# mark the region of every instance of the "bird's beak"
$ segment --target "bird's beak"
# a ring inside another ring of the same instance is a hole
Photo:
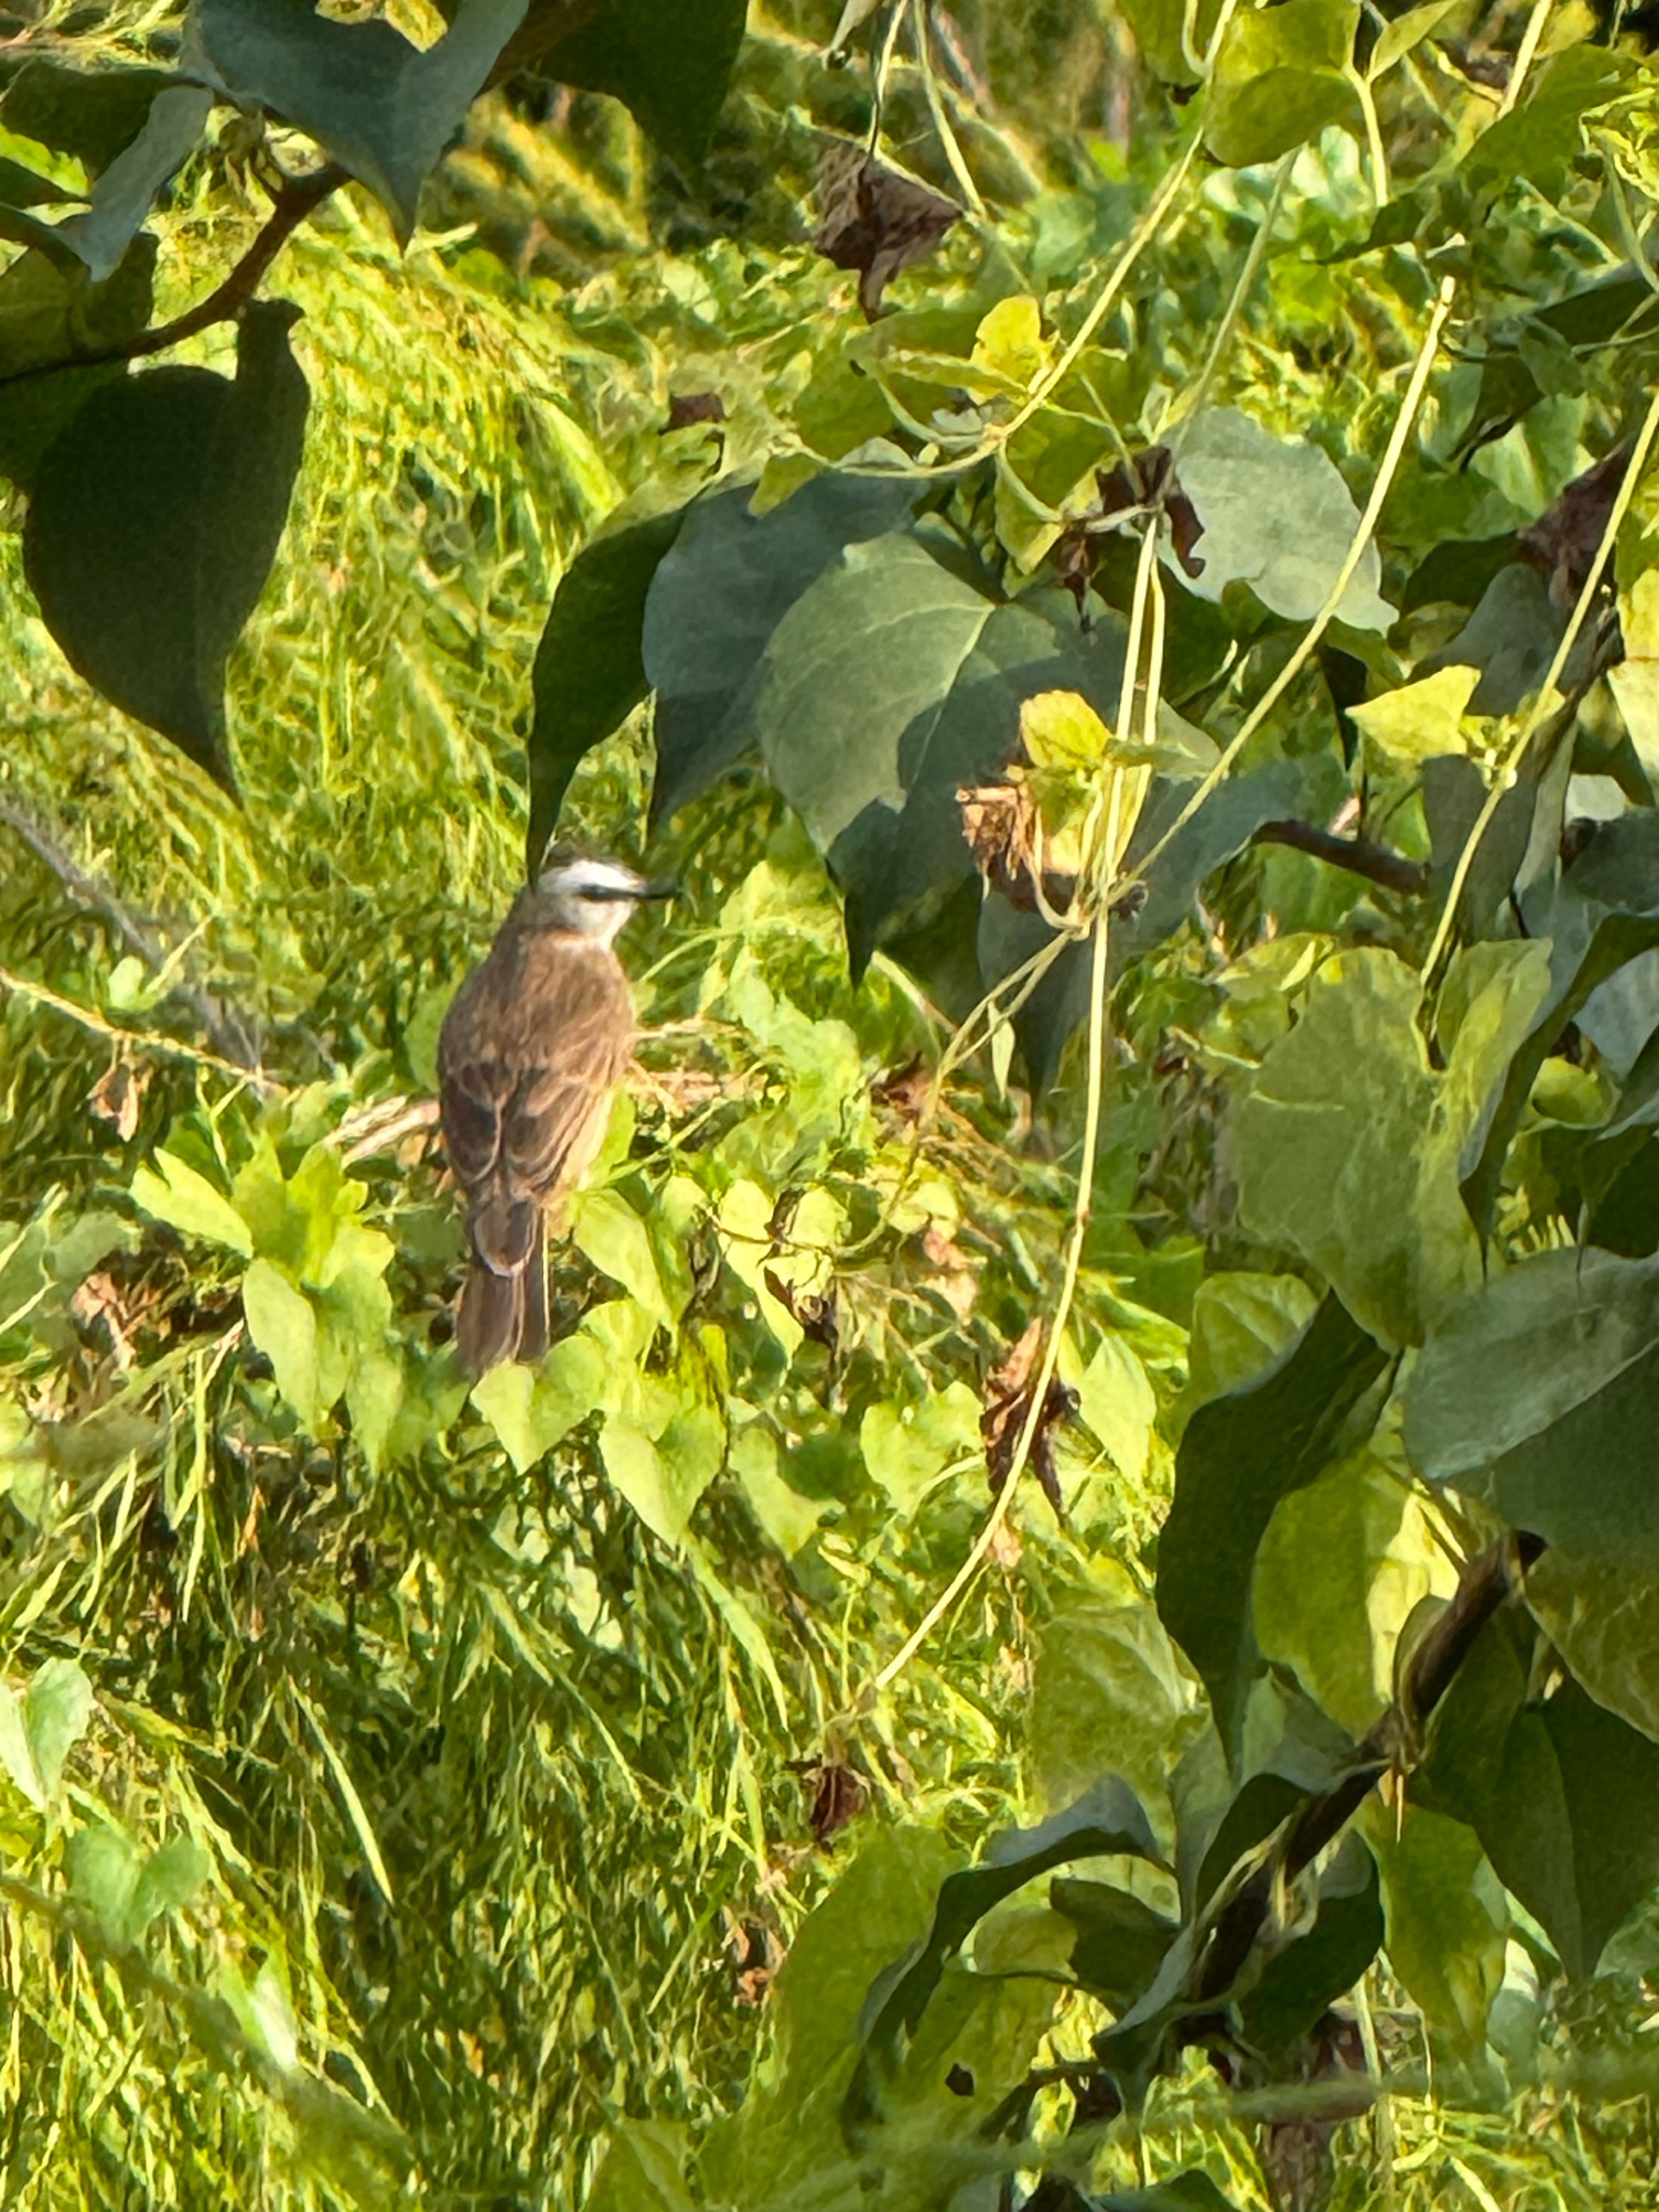
[[[680,895],[681,887],[677,880],[667,878],[656,878],[643,884],[633,895],[638,901],[669,901]]]

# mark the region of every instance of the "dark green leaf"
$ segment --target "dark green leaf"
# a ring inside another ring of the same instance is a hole
[[[1415,1343],[1453,1298],[1480,1280],[1480,1246],[1459,1188],[1465,1142],[1496,1098],[1513,1048],[1522,1042],[1548,988],[1548,956],[1540,946],[1475,947],[1460,974],[1462,994],[1477,1010],[1462,1020],[1444,1072],[1431,1067],[1418,1021],[1422,982],[1415,972],[1389,951],[1358,949],[1328,963],[1311,984],[1303,1016],[1267,1054],[1249,1092],[1232,1115],[1230,1139],[1242,1220],[1265,1242],[1289,1244],[1327,1278],[1358,1319],[1386,1343]]]
[[[1256,1981],[1238,2003],[1242,2033],[1248,2045],[1271,2056],[1282,2053],[1315,2026],[1332,2003],[1353,1988],[1370,1966],[1383,1940],[1384,1924],[1376,1863],[1356,1839],[1349,1837],[1321,1877],[1313,1925],[1268,1960]]]
[[[1593,1249],[1544,1252],[1523,1258],[1457,1304],[1429,1338],[1407,1382],[1404,1396],[1406,1448],[1425,1477],[1488,1498],[1512,1527],[1532,1531],[1585,1561],[1659,1560],[1659,1490],[1653,1482],[1650,1439],[1659,1415],[1659,1258],[1629,1260]]]
[[[905,520],[916,497],[910,483],[824,471],[781,504],[760,516],[750,512],[751,487],[740,485],[714,492],[688,509],[679,536],[650,585],[641,640],[645,679],[658,694],[654,727],[658,765],[653,795],[653,819],[659,821],[718,781],[755,742],[756,676],[769,640],[789,609],[848,546],[881,537]]]
[[[681,0],[611,0],[592,21],[557,40],[538,60],[538,71],[558,81],[619,98],[653,141],[674,159],[689,167],[702,160],[720,117],[745,27],[748,0],[708,0],[691,9]]]
[[[906,2040],[915,2033],[946,1964],[984,1915],[1017,1890],[1057,1866],[1083,1857],[1127,1855],[1161,1863],[1150,1824],[1135,1794],[1116,1777],[1107,1777],[1066,1811],[1029,1831],[1013,1831],[994,1840],[981,1865],[949,1875],[941,1887],[932,1928],[924,1945],[887,1991],[867,2033],[843,2112],[843,2125],[854,2130],[878,2115],[879,2083],[902,2057]]]
[[[1073,1972],[1115,2014],[1126,2012],[1152,1983],[1180,1926],[1127,1891],[1094,1881],[1060,1878],[1050,1887],[1053,1908],[1073,1923],[1077,1932],[1072,1954]]]
[[[1500,1620],[1490,1625],[1454,1683],[1437,1723],[1425,1781],[1431,1802],[1471,1823],[1503,1883],[1540,1922],[1569,1973],[1578,1978],[1592,1973],[1607,1941],[1659,1881],[1659,1746],[1570,1683],[1547,1701],[1527,1700],[1526,1668],[1510,1624]]]
[[[40,459],[55,438],[100,386],[123,380],[126,371],[118,361],[74,368],[76,356],[120,347],[143,328],[149,317],[156,245],[152,237],[135,239],[117,273],[105,284],[94,286],[86,268],[70,258],[66,267],[43,251],[25,252],[0,275],[0,471],[25,489],[30,489]]]
[[[1236,2201],[1226,2197],[1208,2175],[1200,2169],[1195,2169],[1148,2189],[1114,2193],[1095,2201],[1094,2212],[1237,2212]]]
[[[371,189],[387,208],[400,242],[406,244],[415,227],[420,191],[525,14],[526,0],[462,0],[449,28],[435,45],[422,52],[383,17],[346,21],[318,14],[300,0],[200,0],[193,20],[199,58],[228,95],[245,106],[261,107],[310,135],[336,161]]]
[[[1012,604],[995,599],[933,555],[920,538],[903,532],[850,546],[787,612],[768,643],[757,678],[756,721],[767,764],[846,890],[849,955],[859,975],[889,925],[963,881],[974,866],[962,830],[957,790],[995,773],[1016,749],[1022,701],[1043,690],[1077,690],[1104,713],[1116,711],[1123,636],[1115,617],[1083,634],[1065,594],[1048,592]]]
[[[652,581],[684,522],[686,509],[675,509],[597,538],[581,550],[560,579],[538,647],[532,678],[534,718],[527,745],[531,805],[526,860],[533,872],[553,832],[570,778],[585,753],[615,731],[647,695],[647,683],[641,649],[646,602]]]
[[[114,68],[84,70],[37,58],[27,62],[5,92],[0,116],[7,130],[78,159],[95,174],[106,170],[143,131],[156,94],[175,81],[164,70],[147,68]]]
[[[1258,1656],[1250,1614],[1250,1586],[1257,1549],[1279,1499],[1316,1478],[1335,1455],[1348,1417],[1385,1370],[1388,1357],[1374,1340],[1357,1326],[1336,1297],[1329,1295],[1294,1346],[1265,1378],[1199,1408],[1188,1424],[1177,1456],[1175,1495],[1159,1542],[1157,1599],[1160,1617],[1206,1683],[1224,1742],[1234,1745]]]
[[[225,661],[261,592],[279,541],[302,447],[308,393],[287,340],[295,311],[282,303],[257,303],[244,317],[235,382],[199,368],[163,368],[97,391],[48,451],[40,466],[24,535],[26,571],[52,635],[78,672],[125,711],[160,731],[228,787],[232,785],[222,692]]]

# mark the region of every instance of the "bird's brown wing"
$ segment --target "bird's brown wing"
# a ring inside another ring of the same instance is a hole
[[[621,967],[609,951],[542,935],[504,932],[489,957],[459,995],[444,1027],[439,1057],[443,1126],[453,1165],[470,1199],[469,1225],[475,1249],[488,1267],[506,1272],[522,1269],[534,1247],[540,1206],[579,1181],[603,1139],[611,1092],[627,1066],[633,1042],[632,1006]]]

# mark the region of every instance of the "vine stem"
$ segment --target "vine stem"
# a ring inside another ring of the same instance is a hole
[[[1298,149],[1293,149],[1282,158],[1275,173],[1271,197],[1256,230],[1225,310],[1196,380],[1174,423],[1166,411],[1154,442],[1167,442],[1178,462],[1182,433],[1202,409],[1221,362],[1235,333],[1246,301],[1259,273],[1275,224],[1282,208]]]
[[[1414,364],[1404,398],[1369,499],[1337,575],[1323,603],[1301,641],[1172,824],[1146,854],[1128,880],[1141,880],[1226,777],[1246,744],[1263,725],[1307,665],[1335,615],[1370,544],[1407,444],[1438,351],[1441,334],[1452,307],[1455,283],[1449,276],[1441,284],[1437,304]]]
[[[963,1562],[896,1652],[872,1679],[871,1695],[880,1695],[896,1680],[972,1583],[1008,1515],[1042,1419],[1077,1291],[1092,1202],[1103,1104],[1107,1036],[1111,912],[1115,874],[1150,780],[1146,770],[1112,764],[1106,798],[1101,893],[1093,922],[1085,1113],[1076,1196],[1059,1296],[1012,1461],[984,1523]],[[1158,684],[1162,655],[1162,625],[1156,595],[1157,518],[1149,518],[1144,535],[1126,657],[1119,737],[1127,737],[1148,601],[1153,602],[1153,659],[1147,675],[1147,726],[1156,727]],[[1075,940],[1059,935],[1050,942],[1056,950]],[[1088,880],[1094,871],[1086,858],[1080,882]]]
[[[1109,907],[1103,906],[1096,919],[1093,933],[1088,1085],[1082,1162],[1061,1288],[1040,1368],[1007,1475],[966,1559],[898,1650],[872,1679],[875,1693],[884,1692],[902,1673],[971,1583],[990,1550],[1011,1507],[1042,1418],[1079,1276],[1084,1242],[1091,1210],[1094,1177],[1104,1086],[1106,990],[1109,961]]]
[[[214,291],[170,322],[146,330],[121,345],[0,376],[0,388],[61,372],[145,358],[168,349],[220,324],[234,320],[250,301],[282,248],[301,222],[349,178],[346,170],[331,162],[307,177],[285,180],[275,194],[272,210],[248,250]]]
[[[1540,46],[1554,0],[1536,0],[1523,31],[1512,70],[1500,102],[1496,119],[1500,119],[1514,110]]]
[[[1558,686],[1598,592],[1620,529],[1632,501],[1659,428],[1659,396],[1656,392],[1644,421],[1607,521],[1594,560],[1545,678],[1481,808],[1462,849],[1423,970],[1425,983],[1432,977],[1449,945],[1459,904],[1480,845],[1505,794],[1515,787],[1527,748],[1558,706]]]

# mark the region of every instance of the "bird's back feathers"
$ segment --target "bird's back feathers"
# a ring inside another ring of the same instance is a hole
[[[544,1218],[578,1184],[603,1141],[613,1091],[626,1069],[635,1038],[631,997],[622,966],[611,949],[540,927],[522,907],[508,918],[487,958],[461,988],[444,1022],[438,1054],[442,1123],[450,1160],[467,1200],[467,1229],[475,1261],[458,1321],[458,1348],[468,1372],[481,1373],[501,1358],[538,1357],[547,1336],[543,1250]]]

